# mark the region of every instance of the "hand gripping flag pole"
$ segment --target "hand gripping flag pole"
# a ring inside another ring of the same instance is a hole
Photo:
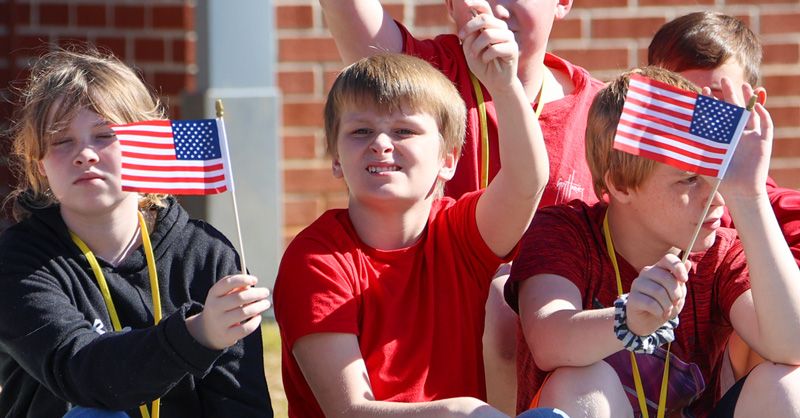
[[[247,272],[243,242],[237,205],[235,191],[234,179],[232,173],[232,165],[230,162],[230,155],[228,149],[228,145],[226,133],[223,116],[224,116],[224,110],[221,100],[216,100],[216,114],[221,138],[222,152],[227,163],[230,185],[231,197],[235,224],[236,228],[239,247],[239,252],[241,268],[243,274],[247,274]]]

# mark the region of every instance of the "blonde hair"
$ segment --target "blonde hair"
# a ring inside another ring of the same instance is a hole
[[[329,92],[324,112],[324,118],[326,141],[326,152],[330,157],[338,158],[337,147],[341,116],[342,112],[348,108],[372,108],[383,113],[390,113],[403,110],[430,114],[436,120],[440,135],[441,157],[453,151],[458,159],[465,136],[466,107],[462,98],[450,80],[424,60],[404,54],[380,54],[365,58],[347,67],[340,73]],[[439,180],[436,186],[435,197],[443,196],[444,181]]]
[[[652,160],[617,150],[613,148],[617,126],[621,116],[628,88],[631,73],[636,72],[646,77],[672,85],[685,90],[700,92],[699,88],[683,77],[668,70],[656,67],[647,67],[624,73],[608,83],[595,97],[589,110],[585,138],[587,162],[592,175],[594,192],[601,201],[609,189],[604,178],[607,172],[615,186],[635,190],[646,180],[658,163]]]
[[[50,190],[47,178],[40,173],[37,164],[47,155],[49,148],[49,138],[65,129],[80,110],[86,108],[98,114],[114,125],[147,120],[165,119],[165,112],[158,99],[151,93],[133,70],[110,53],[102,53],[91,46],[79,47],[74,46],[69,49],[61,49],[42,55],[34,65],[24,88],[18,90],[20,100],[9,135],[12,139],[12,168],[16,175],[18,183],[16,189],[8,199],[14,199],[14,215],[17,220],[29,216],[24,207],[42,208],[55,204],[57,200]],[[157,206],[164,206],[164,195],[147,194],[140,197],[140,209],[145,210]],[[52,112],[52,120],[47,119]]]

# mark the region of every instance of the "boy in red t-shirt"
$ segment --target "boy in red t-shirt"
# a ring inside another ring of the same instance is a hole
[[[759,69],[762,58],[762,47],[757,37],[745,23],[735,17],[716,11],[700,11],[681,16],[663,25],[655,35],[648,49],[648,61],[650,65],[655,65],[677,72],[699,86],[711,86],[713,94],[719,98],[721,94],[721,79],[728,76],[735,85],[747,82],[756,87],[759,80]],[[785,238],[796,259],[800,261],[800,194],[797,190],[778,187],[774,180],[767,178],[767,194]],[[763,359],[748,347],[737,334],[733,333],[728,347],[733,379],[729,379],[728,384],[741,378]],[[761,104],[766,103],[766,90],[759,87],[755,91]],[[722,218],[722,226],[733,227],[730,214],[726,211]]]
[[[573,5],[573,0],[444,0],[446,7],[455,24],[456,34],[443,34],[431,39],[417,39],[401,24],[392,19],[378,0],[320,0],[326,23],[330,29],[344,63],[349,64],[363,57],[384,52],[409,54],[426,60],[445,74],[456,86],[467,107],[466,137],[455,175],[445,186],[445,195],[456,198],[466,193],[480,189],[493,180],[501,165],[498,138],[500,119],[493,94],[471,76],[460,42],[466,33],[478,30],[485,32],[482,46],[500,43],[519,50],[518,76],[524,89],[526,100],[537,112],[549,158],[550,175],[540,202],[541,207],[579,199],[591,204],[597,201],[591,190],[591,175],[585,162],[584,135],[588,110],[595,93],[604,86],[599,80],[592,78],[586,70],[546,51],[553,24],[567,16]],[[499,272],[488,301],[484,352],[486,357],[487,387],[489,403],[511,414],[515,408],[515,381],[516,315],[503,303],[502,286],[507,276],[507,268]],[[497,56],[487,54],[484,59],[487,63]]]
[[[771,149],[773,127],[768,112],[758,103],[717,193],[714,197],[688,261],[682,264],[678,254],[689,241],[713,189],[709,180],[699,175],[613,149],[615,133],[627,92],[629,73],[613,81],[596,96],[590,111],[586,138],[588,162],[593,174],[595,193],[609,202],[589,206],[579,202],[542,209],[525,235],[505,292],[509,303],[518,308],[526,337],[537,364],[533,381],[534,405],[561,407],[572,416],[628,417],[639,404],[628,397],[630,361],[623,342],[657,334],[675,317],[681,319],[670,348],[670,391],[681,391],[680,396],[667,397],[667,413],[682,411],[689,416],[748,416],[793,416],[800,408],[800,351],[800,273],[773,214],[765,187]],[[723,395],[719,382],[722,355],[729,335],[734,329],[760,354],[772,361],[760,364]],[[647,398],[657,403],[664,362],[648,354],[636,356],[645,390],[655,387],[655,396]],[[650,67],[639,71],[642,75],[688,90],[698,91],[688,80],[666,70]],[[725,99],[739,106],[755,92],[747,83],[737,90],[729,79],[722,78],[721,87]],[[737,231],[719,227],[725,203],[737,225]],[[618,297],[618,277],[626,297]]]
[[[470,67],[493,94],[501,119],[503,167],[489,187],[456,200],[441,197],[443,185],[454,173],[464,132],[465,106],[451,82],[424,60],[401,54],[376,55],[361,60],[343,70],[332,87],[325,108],[326,139],[335,177],[343,178],[348,187],[348,209],[330,210],[297,236],[284,253],[274,292],[275,312],[282,336],[283,378],[291,417],[346,416],[507,416],[479,400],[485,397],[480,355],[484,308],[492,272],[515,254],[517,243],[529,224],[547,178],[547,158],[539,127],[516,75],[517,50],[498,43],[481,52],[482,34],[476,31],[465,36],[464,48],[471,52]],[[484,57],[497,57],[501,70]]]

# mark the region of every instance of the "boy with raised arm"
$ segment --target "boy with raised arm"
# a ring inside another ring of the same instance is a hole
[[[344,178],[349,194],[348,209],[327,211],[291,243],[284,254],[275,288],[276,318],[281,328],[284,382],[291,416],[432,416],[506,416],[478,399],[485,398],[480,350],[484,310],[491,275],[502,262],[510,260],[532,217],[547,178],[547,158],[539,129],[516,75],[516,49],[512,41],[482,51],[482,34],[474,31],[464,38],[464,48],[472,53],[471,68],[489,87],[504,123],[501,127],[503,168],[489,187],[456,199],[440,198],[443,183],[453,176],[464,132],[464,106],[451,82],[423,60],[393,53],[366,58],[344,69],[330,91],[325,110],[326,138],[335,176]],[[501,72],[483,56],[499,57]]]
[[[577,202],[541,210],[523,240],[506,289],[507,300],[518,307],[524,330],[528,339],[536,364],[534,405],[557,405],[573,416],[630,417],[637,397],[629,400],[622,384],[627,386],[631,363],[623,341],[637,341],[653,335],[675,317],[680,318],[670,349],[669,388],[686,388],[681,397],[667,397],[666,412],[695,416],[794,416],[800,407],[798,392],[800,355],[796,349],[800,339],[800,273],[772,212],[765,188],[773,129],[768,112],[757,104],[717,194],[706,177],[614,149],[614,139],[631,76],[629,72],[616,79],[597,95],[590,111],[586,138],[587,156],[598,197],[604,196],[608,202],[590,206]],[[718,382],[725,343],[733,330],[770,362],[763,362],[724,394]],[[647,397],[658,404],[664,361],[647,368],[653,355],[637,355],[644,388],[656,387],[655,398]],[[685,90],[698,91],[692,83],[669,71],[650,67],[636,72]],[[721,84],[725,99],[741,107],[754,90],[746,84],[739,90],[726,77]],[[738,231],[719,227],[725,203],[729,207]],[[690,250],[684,248],[700,222],[699,236]],[[685,265],[679,258],[681,250],[692,251]],[[710,200],[710,211],[703,217],[704,205]]]
[[[591,190],[591,175],[585,162],[584,139],[587,112],[594,94],[602,88],[602,83],[591,77],[586,70],[546,51],[551,30],[555,22],[566,17],[572,7],[573,0],[445,0],[448,11],[455,22],[457,34],[443,34],[431,39],[421,40],[416,38],[401,24],[393,20],[383,8],[379,0],[320,0],[324,15],[345,64],[349,64],[363,57],[384,52],[400,52],[423,58],[444,73],[456,86],[468,109],[465,140],[455,177],[446,184],[445,195],[457,198],[467,192],[478,190],[491,182],[501,165],[498,149],[498,127],[500,122],[492,93],[471,76],[459,39],[464,32],[484,30],[487,45],[513,38],[519,47],[518,76],[525,92],[526,100],[538,115],[549,160],[550,175],[539,205],[546,206],[580,199],[591,204],[597,201]],[[509,411],[514,410],[516,330],[518,319],[502,300],[502,287],[508,268],[498,273],[487,306],[487,322],[484,351],[488,370],[487,389],[491,403]],[[480,109],[485,102],[485,113]]]

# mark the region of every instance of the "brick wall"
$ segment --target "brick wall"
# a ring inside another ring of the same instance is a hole
[[[554,24],[549,50],[588,69],[598,78],[607,79],[620,71],[646,62],[646,50],[652,36],[661,25],[678,16],[703,8],[717,8],[745,20],[761,38],[765,50],[761,81],[768,91],[768,107],[777,126],[771,174],[783,187],[800,188],[800,23],[800,3],[796,0],[754,1],[734,0],[577,0],[567,18]],[[284,98],[284,121],[282,134],[284,143],[286,242],[328,208],[346,206],[345,186],[330,175],[330,164],[324,153],[324,141],[321,128],[321,112],[327,91],[341,66],[335,45],[324,24],[320,7],[315,0],[276,0],[279,47],[278,83]],[[451,30],[443,0],[385,0],[384,4],[392,17],[404,23],[417,37],[431,37]]]
[[[138,69],[146,82],[158,92],[169,109],[171,118],[180,118],[180,92],[195,90],[195,0],[130,0],[123,2],[112,0],[0,0],[0,100],[0,129],[6,129],[11,115],[12,105],[6,101],[12,97],[7,87],[11,81],[25,77],[28,59],[44,50],[76,41],[91,43],[109,50]],[[12,187],[13,180],[6,167],[8,140],[3,138],[0,165],[0,199],[4,199]],[[0,219],[0,229],[7,227],[10,221],[3,215]]]

